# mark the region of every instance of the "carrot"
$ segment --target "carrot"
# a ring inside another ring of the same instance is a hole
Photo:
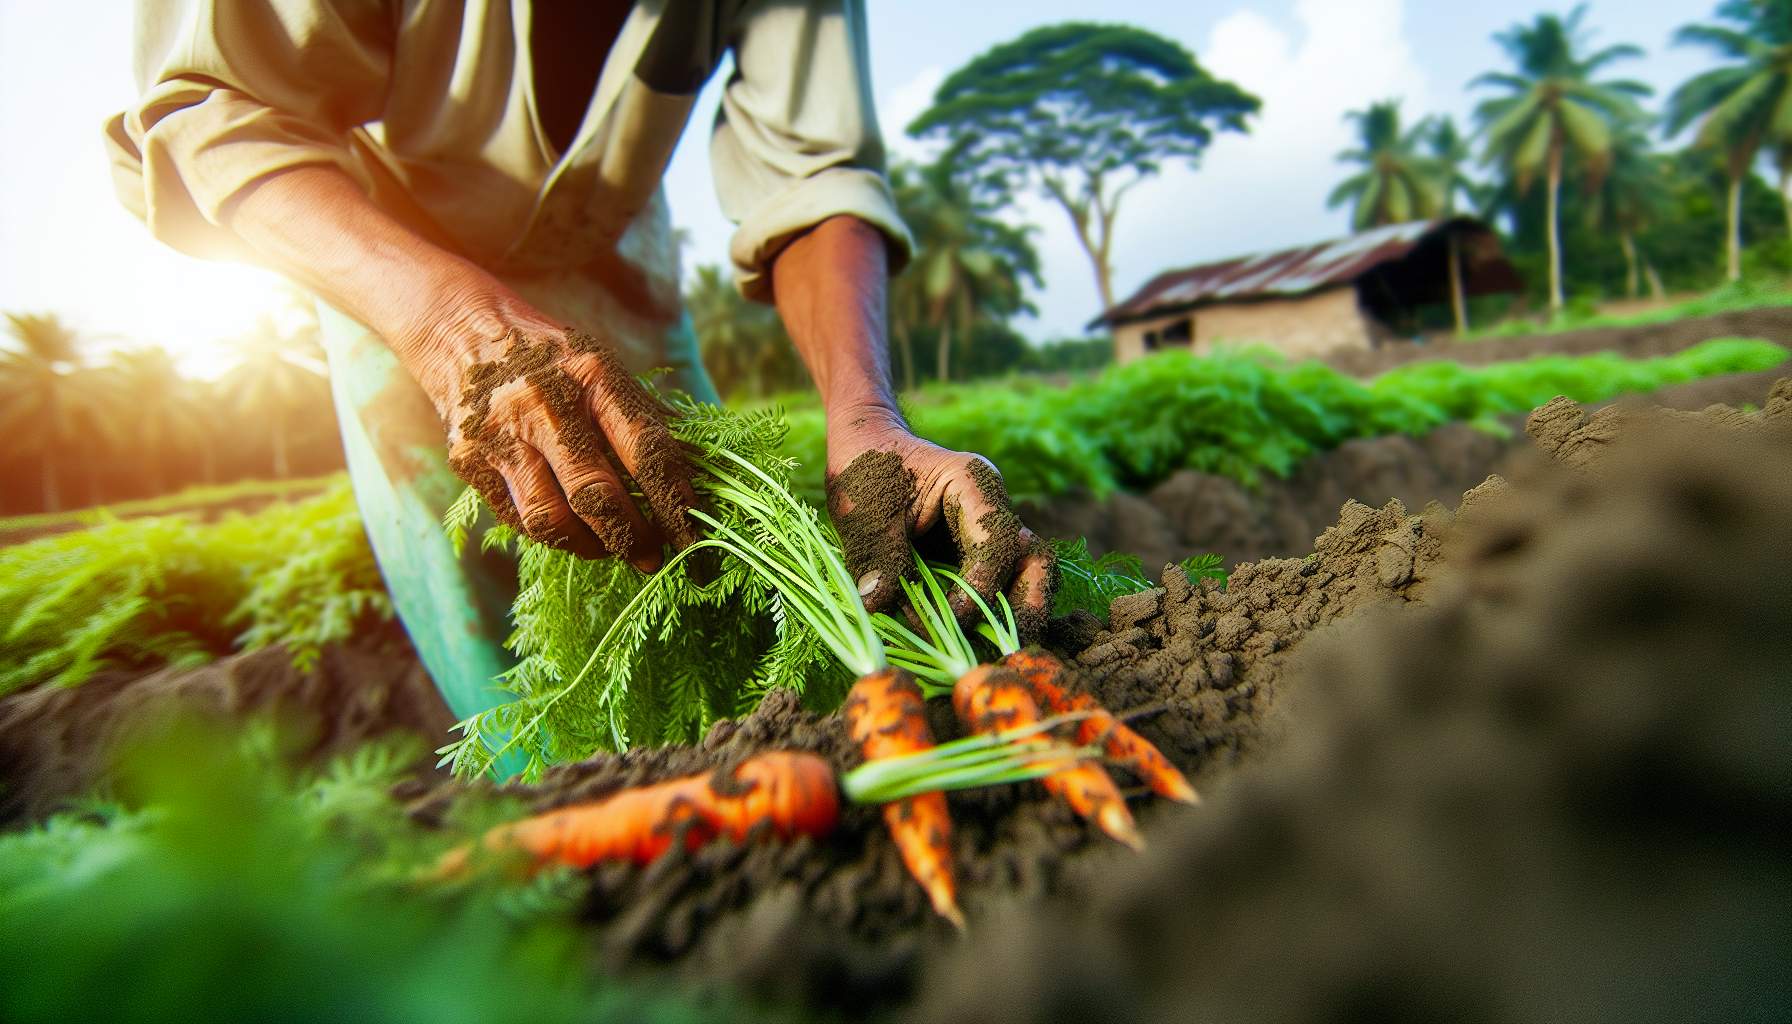
[[[960,719],[972,730],[982,732],[1026,726],[1040,721],[1043,716],[1025,680],[1014,670],[998,665],[978,665],[960,677],[953,689],[953,706]],[[1065,801],[1077,814],[1096,823],[1107,835],[1138,850],[1144,843],[1115,784],[1098,764],[1080,761],[1048,774],[1040,780],[1049,792]],[[1030,742],[1043,745],[1049,742],[1044,736],[1034,736]]]
[[[621,791],[601,800],[571,805],[491,829],[481,842],[490,851],[524,850],[532,859],[534,868],[558,863],[582,869],[600,861],[625,860],[646,864],[670,848],[682,828],[688,848],[695,848],[720,834],[741,841],[759,824],[768,823],[773,834],[786,838],[798,835],[824,836],[832,830],[839,816],[839,795],[833,768],[820,757],[802,752],[778,751],[758,754],[739,765],[729,778],[717,772],[693,775]],[[460,873],[470,856],[463,846],[442,858],[434,872],[439,878]]]
[[[1085,746],[1100,743],[1108,759],[1128,769],[1156,793],[1167,798],[1190,804],[1199,803],[1199,797],[1186,778],[1157,748],[1105,709],[1089,694],[1067,690],[1066,684],[1069,671],[1062,661],[1049,652],[1036,647],[1009,653],[1001,663],[1021,674],[1037,699],[1052,714],[1078,713],[1087,716],[1077,723],[1076,742]]]
[[[887,667],[859,677],[841,709],[852,739],[868,761],[915,753],[934,746],[925,716],[923,693],[910,674],[900,669]],[[950,841],[950,821],[944,794],[934,790],[884,804],[883,817],[906,867],[927,894],[936,912],[962,929],[965,921],[956,904]]]

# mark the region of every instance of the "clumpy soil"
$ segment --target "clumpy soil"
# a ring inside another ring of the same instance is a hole
[[[1507,418],[1510,435],[1502,437],[1461,423],[1448,424],[1422,437],[1388,436],[1352,440],[1303,462],[1284,480],[1267,479],[1255,490],[1223,477],[1182,470],[1144,494],[1118,493],[1100,502],[1086,497],[1063,498],[1022,510],[1027,523],[1043,536],[1085,537],[1096,555],[1115,549],[1138,554],[1153,577],[1161,566],[1196,553],[1218,553],[1228,564],[1305,553],[1334,519],[1344,500],[1353,499],[1379,505],[1393,498],[1416,510],[1434,501],[1453,505],[1460,495],[1532,448],[1522,432],[1523,415]],[[1667,408],[1698,410],[1714,403],[1760,406],[1783,369],[1712,377],[1617,400],[1618,405],[1640,402]],[[1792,311],[1783,311],[1787,324],[1776,336],[1792,343]],[[1478,348],[1487,342],[1454,347],[1449,352]],[[1698,334],[1698,342],[1715,335]]]
[[[1086,687],[1111,708],[1158,707],[1137,726],[1211,796],[1201,809],[1137,801],[1151,853],[1139,860],[1044,799],[1036,784],[952,797],[955,864],[972,933],[968,946],[931,915],[872,810],[852,807],[826,843],[727,845],[594,871],[584,911],[601,962],[741,992],[772,1005],[916,1013],[920,1019],[1215,1019],[1629,1017],[1662,1007],[1742,1018],[1787,994],[1787,849],[1778,829],[1792,812],[1792,782],[1785,776],[1792,628],[1792,382],[1782,383],[1760,417],[1716,411],[1682,420],[1546,406],[1531,426],[1558,458],[1585,437],[1633,434],[1593,473],[1569,459],[1486,480],[1452,510],[1347,504],[1309,556],[1240,566],[1226,590],[1167,571],[1164,587],[1115,601],[1109,622],[1058,621],[1049,637],[1082,668]],[[780,694],[742,721],[720,723],[699,747],[636,751],[556,768],[540,786],[518,789],[545,809],[673,775],[709,770],[770,747],[814,750],[844,769],[856,763],[838,716],[817,717]],[[456,794],[414,792],[413,813],[428,821]],[[946,708],[933,707],[936,736],[957,734]]]
[[[149,727],[164,717],[191,712],[234,720],[265,712],[289,726],[299,760],[310,764],[359,747],[375,737],[396,733],[427,737],[443,736],[454,720],[398,626],[385,623],[376,634],[358,638],[355,647],[331,646],[309,670],[299,671],[286,649],[277,646],[232,656],[197,668],[169,667],[145,674],[139,669],[112,669],[72,688],[40,686],[0,697],[0,827],[42,819],[70,798],[86,795],[106,779],[119,741],[135,729]]]
[[[1782,381],[1765,416],[1589,414],[1566,401],[1539,410],[1529,426],[1556,463],[1490,482],[1459,515],[1419,606],[1382,604],[1316,637],[1283,666],[1285,741],[1232,778],[1200,814],[1160,819],[1147,857],[1074,877],[1044,905],[1010,903],[985,919],[967,945],[934,950],[917,1019],[950,1022],[1004,1020],[1776,1020],[1792,1005],[1792,773],[1792,389]]]

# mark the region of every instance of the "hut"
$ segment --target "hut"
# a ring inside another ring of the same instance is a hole
[[[1224,343],[1259,343],[1300,358],[1346,348],[1364,349],[1417,336],[1422,308],[1448,306],[1458,330],[1465,329],[1467,297],[1521,291],[1522,281],[1504,254],[1497,236],[1485,223],[1464,216],[1383,226],[1336,240],[1164,272],[1090,323],[1090,329],[1105,327],[1113,332],[1116,361],[1123,363],[1162,349],[1204,352]]]

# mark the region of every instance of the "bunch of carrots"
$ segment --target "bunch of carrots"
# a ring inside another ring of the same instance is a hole
[[[700,511],[693,512],[712,532],[666,565],[665,574],[701,547],[716,547],[733,554],[775,586],[787,613],[804,620],[857,678],[841,710],[851,737],[866,760],[844,775],[816,755],[790,751],[760,753],[735,767],[625,790],[600,800],[561,808],[491,829],[480,843],[488,852],[522,851],[536,867],[559,863],[581,869],[606,860],[651,861],[680,841],[691,849],[720,836],[740,841],[764,832],[780,837],[825,836],[837,825],[842,802],[882,805],[884,819],[904,864],[940,915],[962,928],[953,873],[946,791],[1035,780],[1106,834],[1136,849],[1143,842],[1118,788],[1096,758],[1126,767],[1158,795],[1189,804],[1198,799],[1186,779],[1157,749],[1074,686],[1069,669],[1048,651],[1021,648],[1012,611],[998,595],[999,614],[951,571],[917,560],[918,579],[903,583],[921,632],[891,616],[867,614],[833,537],[814,512],[749,462],[724,450],[703,463],[712,496],[747,511],[756,533],[750,537]],[[954,617],[942,579],[970,594],[983,616],[980,632],[998,648],[1001,661],[983,665]],[[934,744],[923,708],[928,698],[948,695],[970,736],[944,744]],[[443,858],[438,875],[463,870],[473,851],[463,846]]]

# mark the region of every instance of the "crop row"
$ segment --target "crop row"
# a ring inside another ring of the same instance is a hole
[[[1425,433],[1449,422],[1468,421],[1503,430],[1496,418],[1528,411],[1560,394],[1587,403],[1721,374],[1766,370],[1786,361],[1787,349],[1762,340],[1714,339],[1668,357],[1631,361],[1612,354],[1573,357],[1549,356],[1473,368],[1449,361],[1414,362],[1366,383],[1315,362],[1291,364],[1264,350],[1233,351],[1201,356],[1170,352],[1109,369],[1100,375],[1060,387],[1036,380],[926,388],[905,407],[918,433],[948,447],[979,452],[1000,466],[1012,494],[1034,500],[1081,490],[1100,496],[1117,489],[1146,490],[1182,468],[1224,476],[1248,485],[1287,474],[1304,459],[1357,437]],[[789,410],[790,433],[783,452],[804,467],[795,484],[812,498],[820,494],[826,431],[820,409],[807,405]]]

